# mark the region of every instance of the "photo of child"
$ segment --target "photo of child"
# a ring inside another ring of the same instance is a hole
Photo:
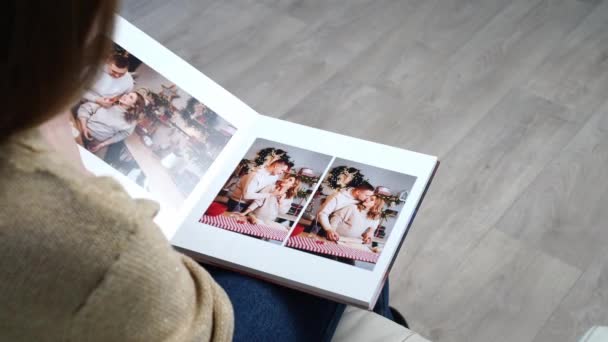
[[[113,48],[96,80],[86,91],[82,98],[72,108],[71,122],[75,139],[77,143],[150,192],[161,196],[171,208],[179,208],[236,131],[234,127],[205,105],[181,89],[117,44]]]
[[[202,223],[267,240],[278,244],[286,239],[289,231],[296,221],[308,199],[312,196],[313,191],[331,160],[329,156],[283,144],[262,139],[257,139],[236,168],[220,192],[201,219]]]
[[[372,270],[391,232],[397,217],[407,199],[407,195],[415,183],[416,177],[342,159],[336,159],[301,219],[287,241],[287,246],[319,255],[359,267]]]

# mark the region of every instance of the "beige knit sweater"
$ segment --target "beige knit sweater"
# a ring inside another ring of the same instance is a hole
[[[228,341],[232,338],[233,324],[232,308],[225,293],[197,263],[173,250],[152,219],[158,208],[153,202],[131,199],[116,182],[108,178],[98,178],[81,174],[64,163],[59,155],[49,150],[36,129],[15,137],[0,145],[0,341]]]

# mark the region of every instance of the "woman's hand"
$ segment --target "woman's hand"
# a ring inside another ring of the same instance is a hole
[[[105,108],[107,108],[111,107],[114,101],[114,99],[113,98],[105,97],[100,97],[95,100],[95,101],[97,104]]]
[[[372,233],[370,228],[369,228],[361,235],[362,237],[363,244],[368,244],[372,242]]]
[[[232,214],[235,219],[236,219],[237,223],[243,224],[247,223],[247,218],[245,214],[237,213]]]
[[[268,194],[268,198],[273,198],[273,197],[277,199],[278,200],[280,195],[282,194],[280,190],[276,189],[273,192],[269,193]]]
[[[88,119],[84,118],[79,118],[80,124],[81,135],[87,140],[92,140],[92,138],[90,135],[90,133],[87,126]]]
[[[90,140],[92,140],[92,138],[88,129],[85,123],[83,126],[82,124],[82,135],[85,139]]]
[[[362,237],[363,244],[370,244],[372,241],[372,237],[370,233],[364,233]]]
[[[340,237],[338,233],[334,230],[326,230],[326,235],[328,240],[331,241],[335,241],[335,242],[339,241]]]
[[[247,217],[247,221],[252,224],[256,224],[260,223],[260,220],[255,217],[255,215],[251,214],[250,213]]]
[[[104,143],[99,143],[94,145],[93,145],[89,147],[89,150],[94,153],[98,152],[101,149],[106,146]]]

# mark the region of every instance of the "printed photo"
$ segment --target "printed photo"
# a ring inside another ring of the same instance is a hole
[[[257,139],[233,172],[223,188],[201,218],[200,222],[220,228],[281,244],[287,237],[290,230],[303,212],[305,204],[311,197],[323,173],[327,168],[331,160],[330,156],[263,139]]]
[[[112,53],[108,57],[97,79],[86,91],[82,98],[72,108],[71,122],[76,142],[150,192],[159,195],[173,207],[178,209],[237,130],[211,109],[162,76],[119,45],[114,44]]]
[[[416,177],[342,159],[336,159],[301,218],[291,233],[286,245],[290,247],[359,267],[372,270],[392,230],[396,220],[415,182]]]

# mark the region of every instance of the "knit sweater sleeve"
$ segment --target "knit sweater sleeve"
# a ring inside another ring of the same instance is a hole
[[[149,201],[131,199],[121,190],[117,190],[117,185],[110,185],[120,194],[111,196],[106,193],[106,200],[113,202],[110,207],[119,208],[113,221],[101,221],[106,224],[123,226],[128,235],[117,251],[112,264],[75,313],[70,336],[73,341],[231,341],[233,329],[233,315],[231,305],[225,293],[204,269],[188,257],[174,251],[160,230],[151,220],[158,208]]]
[[[330,222],[330,215],[336,211],[338,203],[337,197],[339,193],[337,192],[327,197],[325,201],[322,205],[317,215],[317,219],[319,223],[324,230],[330,230],[334,229]]]
[[[243,199],[248,200],[254,200],[265,199],[269,197],[272,191],[268,192],[257,191],[260,187],[260,176],[256,175],[252,175],[245,184],[243,194]]]

